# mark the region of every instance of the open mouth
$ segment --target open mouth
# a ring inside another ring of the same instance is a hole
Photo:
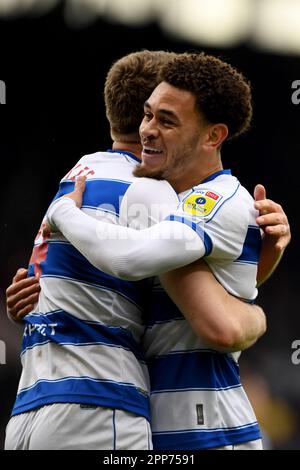
[[[148,155],[159,155],[163,153],[163,151],[148,147],[143,147],[143,153],[147,154]]]

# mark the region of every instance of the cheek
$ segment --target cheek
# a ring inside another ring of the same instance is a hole
[[[168,153],[168,154],[172,154],[176,153],[177,149],[180,147],[179,142],[177,138],[172,136],[167,136],[166,138],[165,136],[164,143],[165,147]]]
[[[177,159],[179,158],[182,153],[184,149],[184,144],[183,146],[179,139],[170,139],[168,142],[167,146],[168,158]]]
[[[173,146],[170,154],[168,154],[168,160],[172,165],[178,169],[178,168],[185,167],[187,162],[188,162],[191,157],[192,153],[192,149],[191,146],[186,143],[182,143],[181,146],[178,142],[178,144]]]

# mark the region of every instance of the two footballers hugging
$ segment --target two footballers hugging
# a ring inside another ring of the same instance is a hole
[[[272,274],[291,238],[288,220],[281,206],[265,198],[264,186],[258,185],[253,198],[228,169],[223,169],[221,155],[222,144],[249,129],[252,113],[250,84],[235,68],[217,58],[203,53],[179,54],[161,51],[142,51],[127,55],[113,64],[106,78],[104,97],[113,143],[111,150],[84,156],[60,183],[59,190],[47,213],[35,243],[28,270],[19,270],[7,292],[8,315],[25,326],[21,358],[23,367],[16,399],[6,433],[6,449],[94,449],[135,450],[262,449],[261,436],[256,418],[240,381],[238,359],[241,351],[253,345],[266,329],[266,317],[261,308],[253,303],[257,295],[257,287]],[[148,208],[140,219],[138,210],[132,217],[131,207]]]

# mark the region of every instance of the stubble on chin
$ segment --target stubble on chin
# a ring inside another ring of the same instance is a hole
[[[145,177],[161,180],[165,179],[163,170],[150,170],[146,168],[141,164],[138,164],[133,171],[133,175],[136,177]]]

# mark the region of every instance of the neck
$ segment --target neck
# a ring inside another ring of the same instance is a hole
[[[166,178],[169,183],[174,189],[178,194],[187,190],[199,184],[211,175],[223,169],[223,168],[220,156],[216,158],[209,158],[207,162],[202,161],[200,166],[199,162],[195,169],[194,167],[186,167],[184,171],[180,175],[174,177]]]
[[[133,154],[134,155],[138,158],[141,159],[141,153],[142,147],[140,143],[141,142],[131,142],[123,141],[119,140],[121,141],[114,141],[112,146],[113,150],[117,150],[126,151]]]

